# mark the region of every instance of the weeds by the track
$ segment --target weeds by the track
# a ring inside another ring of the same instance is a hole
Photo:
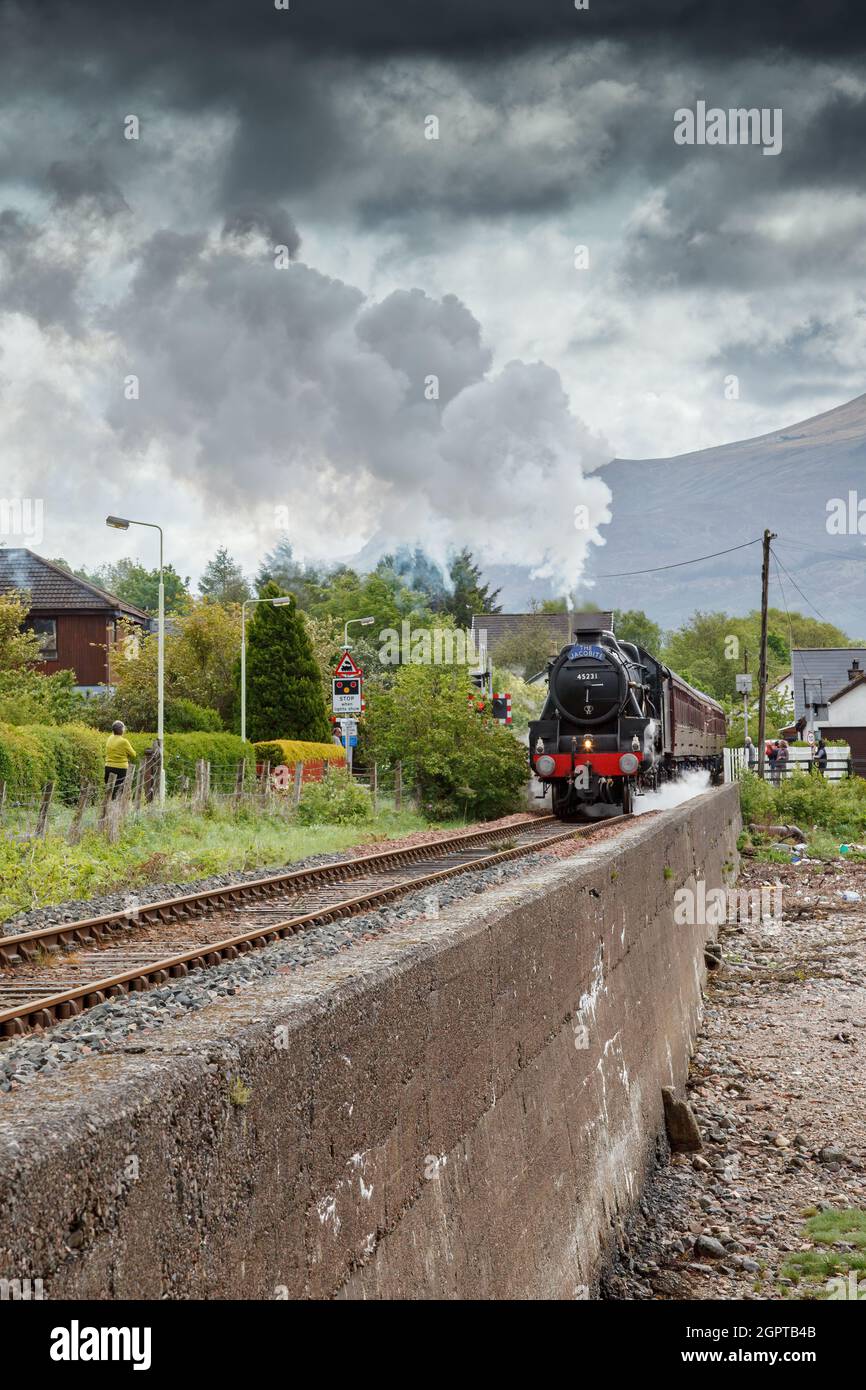
[[[411,808],[396,812],[386,799],[381,802],[376,816],[361,824],[301,825],[280,810],[233,808],[227,803],[210,806],[203,812],[193,812],[187,800],[169,801],[163,813],[155,806],[145,815],[125,822],[115,843],[95,831],[86,832],[78,844],[69,845],[61,834],[49,834],[46,839],[22,843],[0,838],[0,922],[24,911],[73,899],[85,899],[108,891],[139,890],[154,882],[183,882],[224,872],[290,864],[316,854],[337,852],[358,844],[373,844],[428,828],[428,821]]]

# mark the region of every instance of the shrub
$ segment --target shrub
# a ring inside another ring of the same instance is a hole
[[[254,744],[259,762],[270,762],[272,768],[281,765],[291,766],[297,762],[307,763],[320,761],[341,762],[345,757],[345,751],[339,744],[320,742],[310,742],[298,740],[274,740]]]
[[[0,776],[13,795],[36,794],[48,780],[55,780],[57,792],[64,800],[74,800],[82,783],[102,781],[106,735],[82,724],[61,726],[35,725],[20,727],[0,724]],[[256,753],[252,746],[233,734],[200,732],[167,734],[165,740],[167,789],[171,792],[178,790],[184,776],[194,781],[196,762],[203,758],[211,763],[211,784],[214,791],[233,787],[238,761],[246,760],[248,780],[254,777]],[[139,757],[153,744],[155,733],[133,733],[126,735]]]
[[[371,689],[368,698],[368,717],[361,729],[368,755],[384,768],[401,759],[404,773],[419,791],[424,812],[440,819],[460,815],[481,819],[502,815],[517,808],[528,776],[527,751],[509,730],[500,726],[487,715],[478,713],[467,697],[471,690],[464,667],[405,665],[396,672],[393,685],[389,690]]]
[[[179,698],[167,702],[165,710],[165,731],[174,733],[202,731],[207,732],[221,732],[224,728],[218,711],[201,706],[189,699]]]
[[[52,774],[52,765],[43,745],[25,729],[2,723],[0,727],[0,780],[6,783],[8,792],[12,795],[36,794]]]
[[[335,769],[322,782],[308,784],[304,789],[303,795],[297,810],[297,819],[302,825],[325,824],[348,824],[369,821],[373,814],[371,797],[363,787],[353,781],[347,770]]]
[[[197,762],[202,759],[211,762],[211,790],[228,790],[233,787],[238,762],[243,758],[247,765],[246,777],[250,781],[255,775],[256,754],[252,745],[231,733],[186,732],[165,734],[165,761],[166,785],[169,793],[179,790],[183,777],[194,783]],[[139,757],[150,748],[156,737],[155,733],[128,733],[128,738]]]
[[[30,669],[0,671],[0,721],[12,724],[56,724],[69,722],[77,717],[82,702],[81,698],[73,689],[75,677],[71,670],[62,670],[48,676]]]
[[[50,767],[48,778],[55,782],[55,794],[66,802],[75,801],[82,786],[88,783],[97,784],[103,779],[105,737],[100,733],[83,725],[67,725],[59,726],[31,725],[24,730],[39,747]]]

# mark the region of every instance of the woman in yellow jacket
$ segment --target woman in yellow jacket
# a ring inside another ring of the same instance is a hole
[[[112,775],[115,779],[112,796],[116,797],[119,793],[127,774],[130,759],[136,760],[136,753],[129,741],[124,737],[125,725],[120,721],[115,721],[112,726],[112,732],[107,738],[105,764],[105,779],[106,785]]]

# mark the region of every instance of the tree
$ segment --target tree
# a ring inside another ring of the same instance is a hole
[[[368,716],[361,729],[367,755],[386,767],[400,760],[404,770],[419,792],[425,810],[433,816],[446,817],[461,813],[472,819],[504,814],[516,808],[527,776],[526,751],[511,732],[478,711],[468,697],[472,690],[463,667],[442,665],[406,665],[397,669],[391,688],[371,688],[368,693]]]
[[[625,610],[615,614],[615,635],[621,640],[636,644],[657,658],[662,648],[662,629],[641,610]]]
[[[265,584],[275,581],[284,593],[291,593],[295,595],[299,607],[306,608],[309,595],[309,590],[322,582],[321,576],[315,568],[302,564],[295,558],[293,548],[288,536],[283,535],[272,550],[265,555],[256,577],[256,590],[260,595]]]
[[[678,630],[667,634],[662,659],[692,684],[719,699],[735,696],[736,674],[744,670],[745,653],[749,654],[749,668],[754,674],[758,670],[760,647],[760,613],[756,610],[744,617],[737,617],[724,613],[696,613]],[[789,670],[791,638],[794,646],[843,647],[849,645],[847,636],[835,626],[808,618],[799,613],[770,608],[768,612],[768,681],[770,686]]]
[[[198,585],[199,590],[202,596],[222,605],[242,602],[251,596],[250,587],[239,565],[229,554],[225,547],[220,547],[215,555],[206,565]]]
[[[0,671],[20,670],[40,660],[40,644],[36,633],[24,631],[24,625],[30,606],[28,593],[11,591],[0,595]]]
[[[125,557],[115,562],[105,563],[89,573],[85,568],[73,569],[62,557],[52,561],[76,577],[92,584],[153,616],[158,612],[159,569],[155,568],[149,570],[133,559]],[[189,591],[190,577],[182,578],[171,564],[164,566],[163,575],[166,614],[173,615],[187,611],[191,600]]]
[[[453,588],[444,601],[444,611],[452,614],[459,627],[471,628],[473,614],[501,612],[501,606],[496,603],[500,590],[491,592],[489,586],[482,582],[480,569],[474,562],[470,551],[465,547],[451,562],[449,573]]]
[[[290,604],[278,608],[268,603],[258,603],[247,633],[247,734],[252,741],[283,738],[326,742],[331,736],[319,669],[302,615],[298,611],[295,599],[292,595]],[[282,596],[279,586],[270,581],[263,586],[261,598]]]
[[[231,725],[235,712],[235,667],[240,647],[240,613],[237,606],[226,607],[207,601],[193,601],[189,612],[175,619],[165,641],[165,689],[167,702],[183,700],[218,712],[224,724]],[[117,692],[112,705],[115,716],[123,719],[132,730],[147,731],[155,729],[157,708],[157,659],[158,645],[156,633],[141,637],[140,630],[130,625],[124,634],[134,638],[130,643],[122,642],[111,654],[111,676]]]

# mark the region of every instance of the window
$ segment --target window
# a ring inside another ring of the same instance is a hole
[[[38,636],[40,645],[40,660],[44,662],[54,661],[58,660],[56,619],[32,619],[27,624],[27,628],[32,631]]]
[[[804,677],[803,681],[804,691],[804,703],[807,707],[816,707],[824,704],[823,693],[823,683],[821,677]]]

